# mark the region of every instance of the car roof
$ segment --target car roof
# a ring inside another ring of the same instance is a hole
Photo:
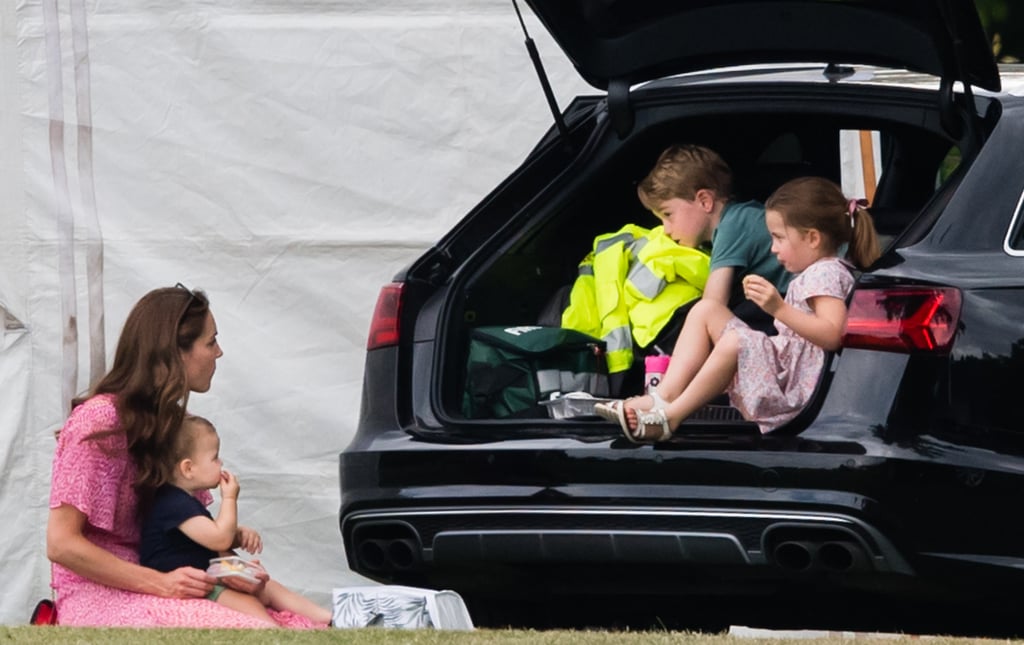
[[[864,64],[922,72],[998,92],[1001,82],[992,51],[972,0],[558,0],[526,0],[586,81],[598,88],[607,89],[612,82],[633,84],[677,74],[736,65],[825,61],[836,64]]]

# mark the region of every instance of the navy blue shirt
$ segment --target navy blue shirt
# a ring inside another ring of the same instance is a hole
[[[140,564],[161,571],[168,572],[183,566],[189,566],[204,570],[208,568],[210,559],[218,557],[218,553],[195,542],[180,531],[178,527],[187,520],[197,516],[202,515],[212,519],[212,515],[199,500],[184,490],[166,483],[157,490],[150,510],[142,526],[140,549]]]

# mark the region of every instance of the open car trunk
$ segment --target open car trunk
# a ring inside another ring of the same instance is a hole
[[[594,238],[632,223],[652,229],[660,222],[637,201],[636,184],[647,174],[658,154],[671,143],[699,143],[718,151],[731,166],[734,177],[734,201],[765,200],[776,187],[797,176],[818,175],[840,182],[851,179],[843,161],[863,150],[849,147],[849,140],[869,140],[880,163],[864,181],[872,191],[871,210],[884,249],[877,267],[896,260],[896,249],[915,244],[942,210],[944,187],[955,183],[970,163],[959,155],[962,143],[946,131],[935,92],[894,86],[822,84],[819,88],[780,82],[754,84],[714,83],[705,78],[680,82],[669,92],[661,80],[656,95],[638,88],[631,93],[636,125],[624,139],[610,127],[605,104],[600,98],[582,99],[567,110],[571,144],[552,131],[514,175],[472,212],[438,248],[463,267],[442,289],[444,306],[440,308],[433,375],[440,417],[467,424],[494,423],[495,417],[467,415],[462,407],[466,388],[466,364],[472,329],[485,326],[557,325],[565,294],[577,277],[579,262],[591,251]],[[610,396],[625,397],[643,391],[643,356],[658,347],[670,353],[673,340],[662,337],[645,347],[634,346],[634,368],[610,379]],[[731,411],[717,408],[687,421],[680,433],[712,426],[719,432],[749,434],[757,428]],[[582,425],[601,435],[618,429],[593,418],[549,420],[507,420],[509,424],[539,428],[542,434],[569,427],[578,434]],[[976,98],[985,137],[999,117],[984,97]],[[814,416],[814,403],[779,433],[795,434]],[[819,403],[836,361],[831,361],[815,399]],[[411,271],[437,274],[438,266],[425,261]]]

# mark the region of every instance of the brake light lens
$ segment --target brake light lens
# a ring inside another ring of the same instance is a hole
[[[391,283],[380,290],[371,322],[367,344],[367,350],[397,345],[399,340],[399,318],[401,306],[403,283]]]
[[[922,351],[940,353],[947,352],[952,345],[958,326],[961,309],[961,292],[957,289],[949,287],[893,286],[879,289],[860,289],[855,291],[850,304],[843,342],[844,347],[871,349],[905,353]]]

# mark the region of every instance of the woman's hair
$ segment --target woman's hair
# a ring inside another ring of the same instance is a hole
[[[848,244],[847,258],[859,269],[864,269],[873,263],[880,255],[878,238],[871,215],[861,201],[847,199],[836,183],[822,177],[801,177],[783,184],[766,200],[765,209],[778,212],[787,226],[799,229],[815,229],[823,235],[832,252],[837,252],[843,244]]]
[[[697,192],[702,189],[708,189],[715,193],[716,199],[729,199],[732,187],[732,173],[725,161],[715,151],[702,146],[690,144],[676,144],[662,152],[651,171],[637,186],[638,196],[647,207],[675,198],[693,200]]]
[[[180,287],[153,289],[137,302],[127,317],[116,348],[112,367],[93,389],[92,394],[114,394],[120,426],[116,431],[123,431],[126,437],[127,448],[138,469],[137,490],[145,490],[162,478],[161,460],[166,456],[175,433],[184,420],[190,390],[181,353],[190,350],[203,331],[209,310],[209,302],[204,292]],[[98,433],[97,438],[107,433]]]

